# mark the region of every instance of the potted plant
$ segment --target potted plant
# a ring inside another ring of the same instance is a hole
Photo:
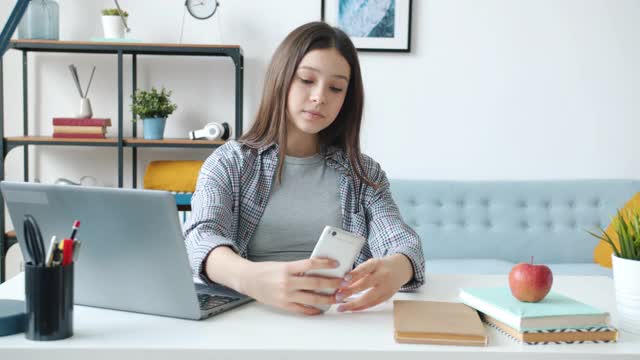
[[[143,120],[143,129],[144,139],[163,139],[164,130],[167,117],[177,109],[177,105],[170,101],[171,91],[168,91],[163,87],[160,92],[152,87],[150,91],[140,90],[136,90],[132,96],[132,100],[131,109],[137,117]]]
[[[600,227],[601,235],[588,232],[593,236],[608,243],[613,249],[612,257],[613,273],[619,322],[620,328],[631,333],[640,334],[640,209],[628,210],[624,211],[618,210],[617,215],[612,221],[612,226],[618,239],[618,243]]]
[[[102,9],[102,21],[104,33],[104,38],[115,38],[120,39],[124,38],[124,33],[125,27],[123,18],[127,18],[129,14],[125,11],[114,8]]]

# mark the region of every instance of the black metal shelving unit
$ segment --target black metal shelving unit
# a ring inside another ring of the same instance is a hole
[[[241,137],[243,125],[243,55],[240,46],[234,45],[169,44],[149,43],[127,43],[60,41],[38,40],[12,40],[8,47],[22,52],[23,133],[21,137],[4,137],[4,82],[2,57],[0,60],[0,146],[2,150],[2,157],[0,165],[0,181],[5,179],[5,159],[9,152],[16,147],[24,147],[24,181],[28,181],[29,145],[112,147],[117,148],[118,164],[118,186],[123,187],[124,149],[130,147],[132,155],[132,186],[137,188],[137,148],[151,147],[190,148],[213,148],[222,145],[225,141],[217,141],[178,139],[148,140],[137,138],[137,129],[134,122],[132,130],[133,137],[127,138],[123,137],[123,119],[124,115],[123,102],[124,93],[123,84],[123,62],[125,54],[132,57],[132,94],[137,87],[137,55],[194,56],[230,57],[235,67],[235,125],[234,129],[236,138]],[[61,139],[49,137],[28,135],[28,52],[82,53],[93,54],[109,54],[117,56],[117,89],[118,105],[117,118],[118,130],[117,137],[104,139]],[[6,234],[4,209],[0,214],[0,233],[3,237],[0,241],[0,283],[5,281],[5,257],[7,249],[15,242],[15,234]],[[5,203],[0,193],[0,203]]]

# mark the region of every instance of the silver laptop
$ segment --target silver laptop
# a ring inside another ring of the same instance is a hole
[[[251,298],[220,285],[204,285],[195,282],[189,264],[174,196],[168,192],[162,191],[55,185],[3,181],[0,186],[20,243],[24,243],[22,224],[25,215],[30,213],[36,220],[42,233],[45,250],[53,235],[60,239],[69,238],[74,220],[80,220],[80,227],[75,238],[82,243],[74,269],[74,303],[82,305],[189,319],[203,319],[252,301]]]

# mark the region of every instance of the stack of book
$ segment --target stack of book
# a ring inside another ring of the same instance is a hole
[[[616,329],[610,326],[609,314],[591,306],[554,292],[550,292],[545,299],[537,303],[521,302],[513,297],[508,287],[496,288],[464,288],[460,290],[459,298],[462,302],[478,311],[483,321],[517,341],[528,344],[569,343],[590,343],[613,342],[617,340],[618,333]]]
[[[101,139],[106,138],[107,127],[111,126],[111,120],[108,118],[65,118],[60,117],[56,118],[53,118],[53,138],[71,138],[94,139]]]

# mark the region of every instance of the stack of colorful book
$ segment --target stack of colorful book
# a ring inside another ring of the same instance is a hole
[[[528,344],[569,343],[582,343],[589,342],[596,343],[617,341],[618,331],[610,325],[609,314],[591,306],[554,292],[550,292],[541,302],[535,303],[522,302],[513,297],[508,287],[496,288],[464,288],[460,290],[459,299],[465,304],[477,310],[484,322],[517,341]]]
[[[71,138],[94,139],[101,139],[106,138],[107,127],[111,126],[111,120],[108,118],[66,118],[58,117],[53,119],[53,138]]]

